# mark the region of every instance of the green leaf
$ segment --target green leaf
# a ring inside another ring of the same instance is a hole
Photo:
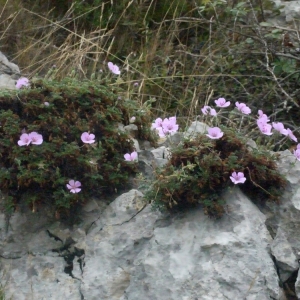
[[[260,26],[267,27],[272,27],[275,26],[271,24],[266,22],[262,22],[261,21]]]

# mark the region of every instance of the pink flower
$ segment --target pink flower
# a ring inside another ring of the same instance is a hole
[[[273,122],[272,124],[274,129],[284,135],[288,135],[288,132],[284,127],[283,123],[279,122]]]
[[[288,131],[287,135],[290,139],[296,142],[297,142],[297,139],[293,133],[288,127],[287,129],[287,133]]]
[[[124,155],[124,157],[126,161],[133,161],[137,160],[137,158],[138,156],[136,151],[135,151],[130,154],[128,153]]]
[[[258,112],[259,118],[263,118],[267,119],[268,122],[269,120],[266,114],[264,114],[262,110],[258,110]]]
[[[180,125],[176,124],[176,117],[170,117],[169,119],[165,118],[162,123],[163,132],[166,134],[170,134],[174,133],[178,131],[179,126]]]
[[[112,62],[108,62],[108,67],[112,73],[117,74],[115,75],[120,75],[120,71],[118,66],[113,64]]]
[[[259,117],[257,121],[257,125],[259,126],[267,123],[270,121],[267,115],[262,112],[264,111],[260,110],[258,111]]]
[[[204,115],[207,115],[209,112],[211,108],[210,106],[204,106],[201,110]]]
[[[20,89],[24,86],[25,87],[29,86],[29,82],[28,78],[22,77],[18,79],[16,83],[16,88],[18,89]]]
[[[170,134],[174,133],[178,131],[179,126],[180,125],[176,124],[176,116],[173,117],[167,118],[166,117],[163,121],[161,118],[157,118],[154,123],[152,123],[151,129],[156,129],[160,137],[164,137],[168,134]]]
[[[163,126],[162,125],[163,120],[161,118],[157,118],[153,124],[152,122],[151,129],[156,129]]]
[[[136,117],[134,116],[132,117],[131,117],[129,121],[130,123],[134,123],[136,119]]]
[[[212,139],[218,139],[222,137],[224,133],[222,132],[220,128],[216,127],[212,127],[214,128],[208,128],[208,134],[205,135]]]
[[[215,102],[218,108],[219,107],[224,108],[224,107],[228,107],[230,105],[230,101],[228,101],[226,102],[225,98],[220,98],[216,100],[215,101]]]
[[[210,114],[212,116],[216,116],[217,114],[216,110],[212,108],[211,107]]]
[[[31,138],[31,143],[37,145],[39,145],[43,143],[43,139],[42,135],[37,133],[38,132],[31,132],[29,135],[30,140]]]
[[[68,184],[66,184],[67,188],[69,189],[71,193],[77,193],[81,191],[81,188],[79,188],[81,185],[82,184],[78,181],[70,180]]]
[[[243,172],[233,172],[231,177],[230,175],[231,182],[232,181],[234,184],[243,183],[247,180],[246,179]]]
[[[19,139],[18,144],[20,146],[26,146],[24,145],[28,146],[31,142],[31,139],[27,133],[23,133],[20,137],[20,141]]]
[[[271,132],[272,128],[272,125],[265,123],[261,123],[263,124],[259,124],[258,126],[261,132],[266,135],[272,135],[273,133]]]
[[[216,116],[217,114],[216,110],[211,108],[210,106],[204,106],[201,110],[204,115],[210,114],[212,116]]]
[[[21,146],[27,146],[31,143],[37,145],[39,145],[43,143],[43,139],[42,135],[37,133],[38,132],[34,132],[27,134],[28,133],[24,133],[20,136],[20,140],[18,141],[18,145]]]
[[[87,143],[90,144],[95,142],[95,135],[93,134],[89,134],[88,132],[84,132],[83,134],[82,132],[81,139],[83,143]]]
[[[251,112],[251,110],[246,104],[237,102],[235,104],[239,111],[240,111],[244,114],[250,114]]]
[[[138,87],[139,85],[139,83],[138,82],[134,82],[133,85],[134,87]]]
[[[50,105],[49,102],[44,102],[45,107],[46,106],[49,106]]]
[[[165,133],[163,128],[162,127],[158,127],[157,129],[156,127],[157,134],[158,132],[159,137],[164,138],[166,135],[166,133]]]
[[[294,150],[294,155],[297,159],[298,160],[300,161],[300,148],[299,150],[297,145],[297,150]]]

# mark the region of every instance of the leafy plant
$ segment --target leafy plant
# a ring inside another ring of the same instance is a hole
[[[246,194],[250,195],[252,199],[278,201],[286,182],[285,178],[277,172],[275,160],[275,156],[266,151],[254,149],[250,150],[247,148],[246,141],[243,137],[237,134],[235,130],[222,127],[224,134],[221,138],[214,140],[209,139],[205,134],[199,134],[193,139],[186,139],[178,146],[172,150],[172,156],[168,164],[164,167],[155,171],[155,179],[151,187],[146,193],[146,198],[153,203],[155,207],[179,210],[201,204],[205,213],[211,217],[220,218],[224,212],[223,202],[221,195],[224,190],[232,185],[232,181],[230,177],[233,172],[244,172],[247,179],[240,187]]]
[[[113,191],[126,184],[128,177],[136,172],[136,164],[126,162],[123,155],[134,150],[130,136],[123,130],[119,129],[120,124],[128,125],[130,117],[135,114],[139,137],[155,142],[148,128],[150,123],[149,114],[139,111],[136,105],[129,100],[125,101],[118,100],[118,95],[99,83],[87,81],[79,81],[68,78],[60,82],[38,80],[33,83],[33,88],[10,92],[0,93],[1,108],[0,113],[0,151],[1,155],[0,168],[0,189],[6,196],[8,208],[16,206],[21,199],[27,201],[30,205],[35,206],[41,203],[49,203],[55,205],[57,210],[68,209],[78,203],[84,203],[90,196]],[[67,184],[71,185],[70,180],[79,181],[81,185],[81,190],[72,189],[68,190]],[[26,143],[30,136],[35,138],[36,142]]]

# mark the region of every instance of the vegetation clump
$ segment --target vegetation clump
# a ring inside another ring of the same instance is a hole
[[[1,107],[0,112],[0,151],[1,155],[0,168],[0,189],[5,196],[7,207],[15,208],[21,199],[25,199],[33,208],[42,203],[47,203],[55,206],[58,211],[70,209],[75,203],[84,203],[90,196],[113,191],[123,186],[128,180],[129,176],[137,171],[137,163],[124,161],[124,154],[134,151],[133,143],[127,132],[122,129],[122,125],[129,125],[129,120],[134,114],[139,137],[146,138],[154,143],[154,138],[147,125],[150,121],[149,115],[138,110],[134,102],[119,100],[118,95],[104,86],[88,81],[78,81],[74,79],[66,79],[60,82],[40,80],[34,82],[32,88],[15,91],[1,91],[0,96]]]
[[[285,177],[278,173],[274,155],[267,151],[249,148],[245,139],[237,134],[233,129],[222,127],[224,134],[220,139],[213,140],[203,134],[198,134],[194,139],[186,139],[177,147],[172,150],[172,157],[166,166],[155,171],[155,179],[151,187],[146,194],[146,198],[159,208],[166,208],[170,210],[180,210],[197,205],[202,205],[205,213],[210,217],[219,218],[225,213],[224,204],[222,197],[222,192],[227,188],[233,185],[234,180],[229,178],[233,172],[243,172],[247,180],[240,186],[243,191],[253,199],[264,201],[278,201],[286,184]]]

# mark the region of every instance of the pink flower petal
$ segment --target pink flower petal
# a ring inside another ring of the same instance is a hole
[[[231,181],[235,184],[242,183],[244,183],[246,180],[245,176],[244,178],[244,173],[242,172],[237,172],[239,173],[234,172],[233,171],[232,176],[230,176]]]
[[[212,127],[214,128],[209,128],[207,129],[208,133],[208,134],[205,135],[212,139],[217,139],[221,138],[224,134],[221,130],[221,129],[217,127]]]
[[[77,193],[81,191],[81,188],[79,188],[81,185],[82,184],[78,181],[75,182],[74,180],[70,180],[68,184],[66,184],[67,188],[69,189],[71,193]]]
[[[24,145],[28,146],[31,142],[31,139],[29,135],[30,134],[24,133],[20,136],[20,140],[18,141],[18,145],[21,146],[26,146]]]
[[[23,87],[25,87],[29,86],[29,82],[28,78],[22,77],[18,79],[16,83],[16,88],[19,89]]]
[[[216,100],[215,101],[215,102],[218,108],[219,107],[224,108],[224,107],[228,107],[230,105],[230,101],[228,101],[226,102],[225,98],[220,98]]]
[[[87,143],[90,144],[95,142],[95,135],[93,134],[89,134],[88,132],[84,132],[83,134],[82,132],[81,139],[83,143]]]
[[[115,75],[120,75],[120,71],[118,66],[113,64],[112,62],[108,62],[108,67],[112,73],[117,74]]]

